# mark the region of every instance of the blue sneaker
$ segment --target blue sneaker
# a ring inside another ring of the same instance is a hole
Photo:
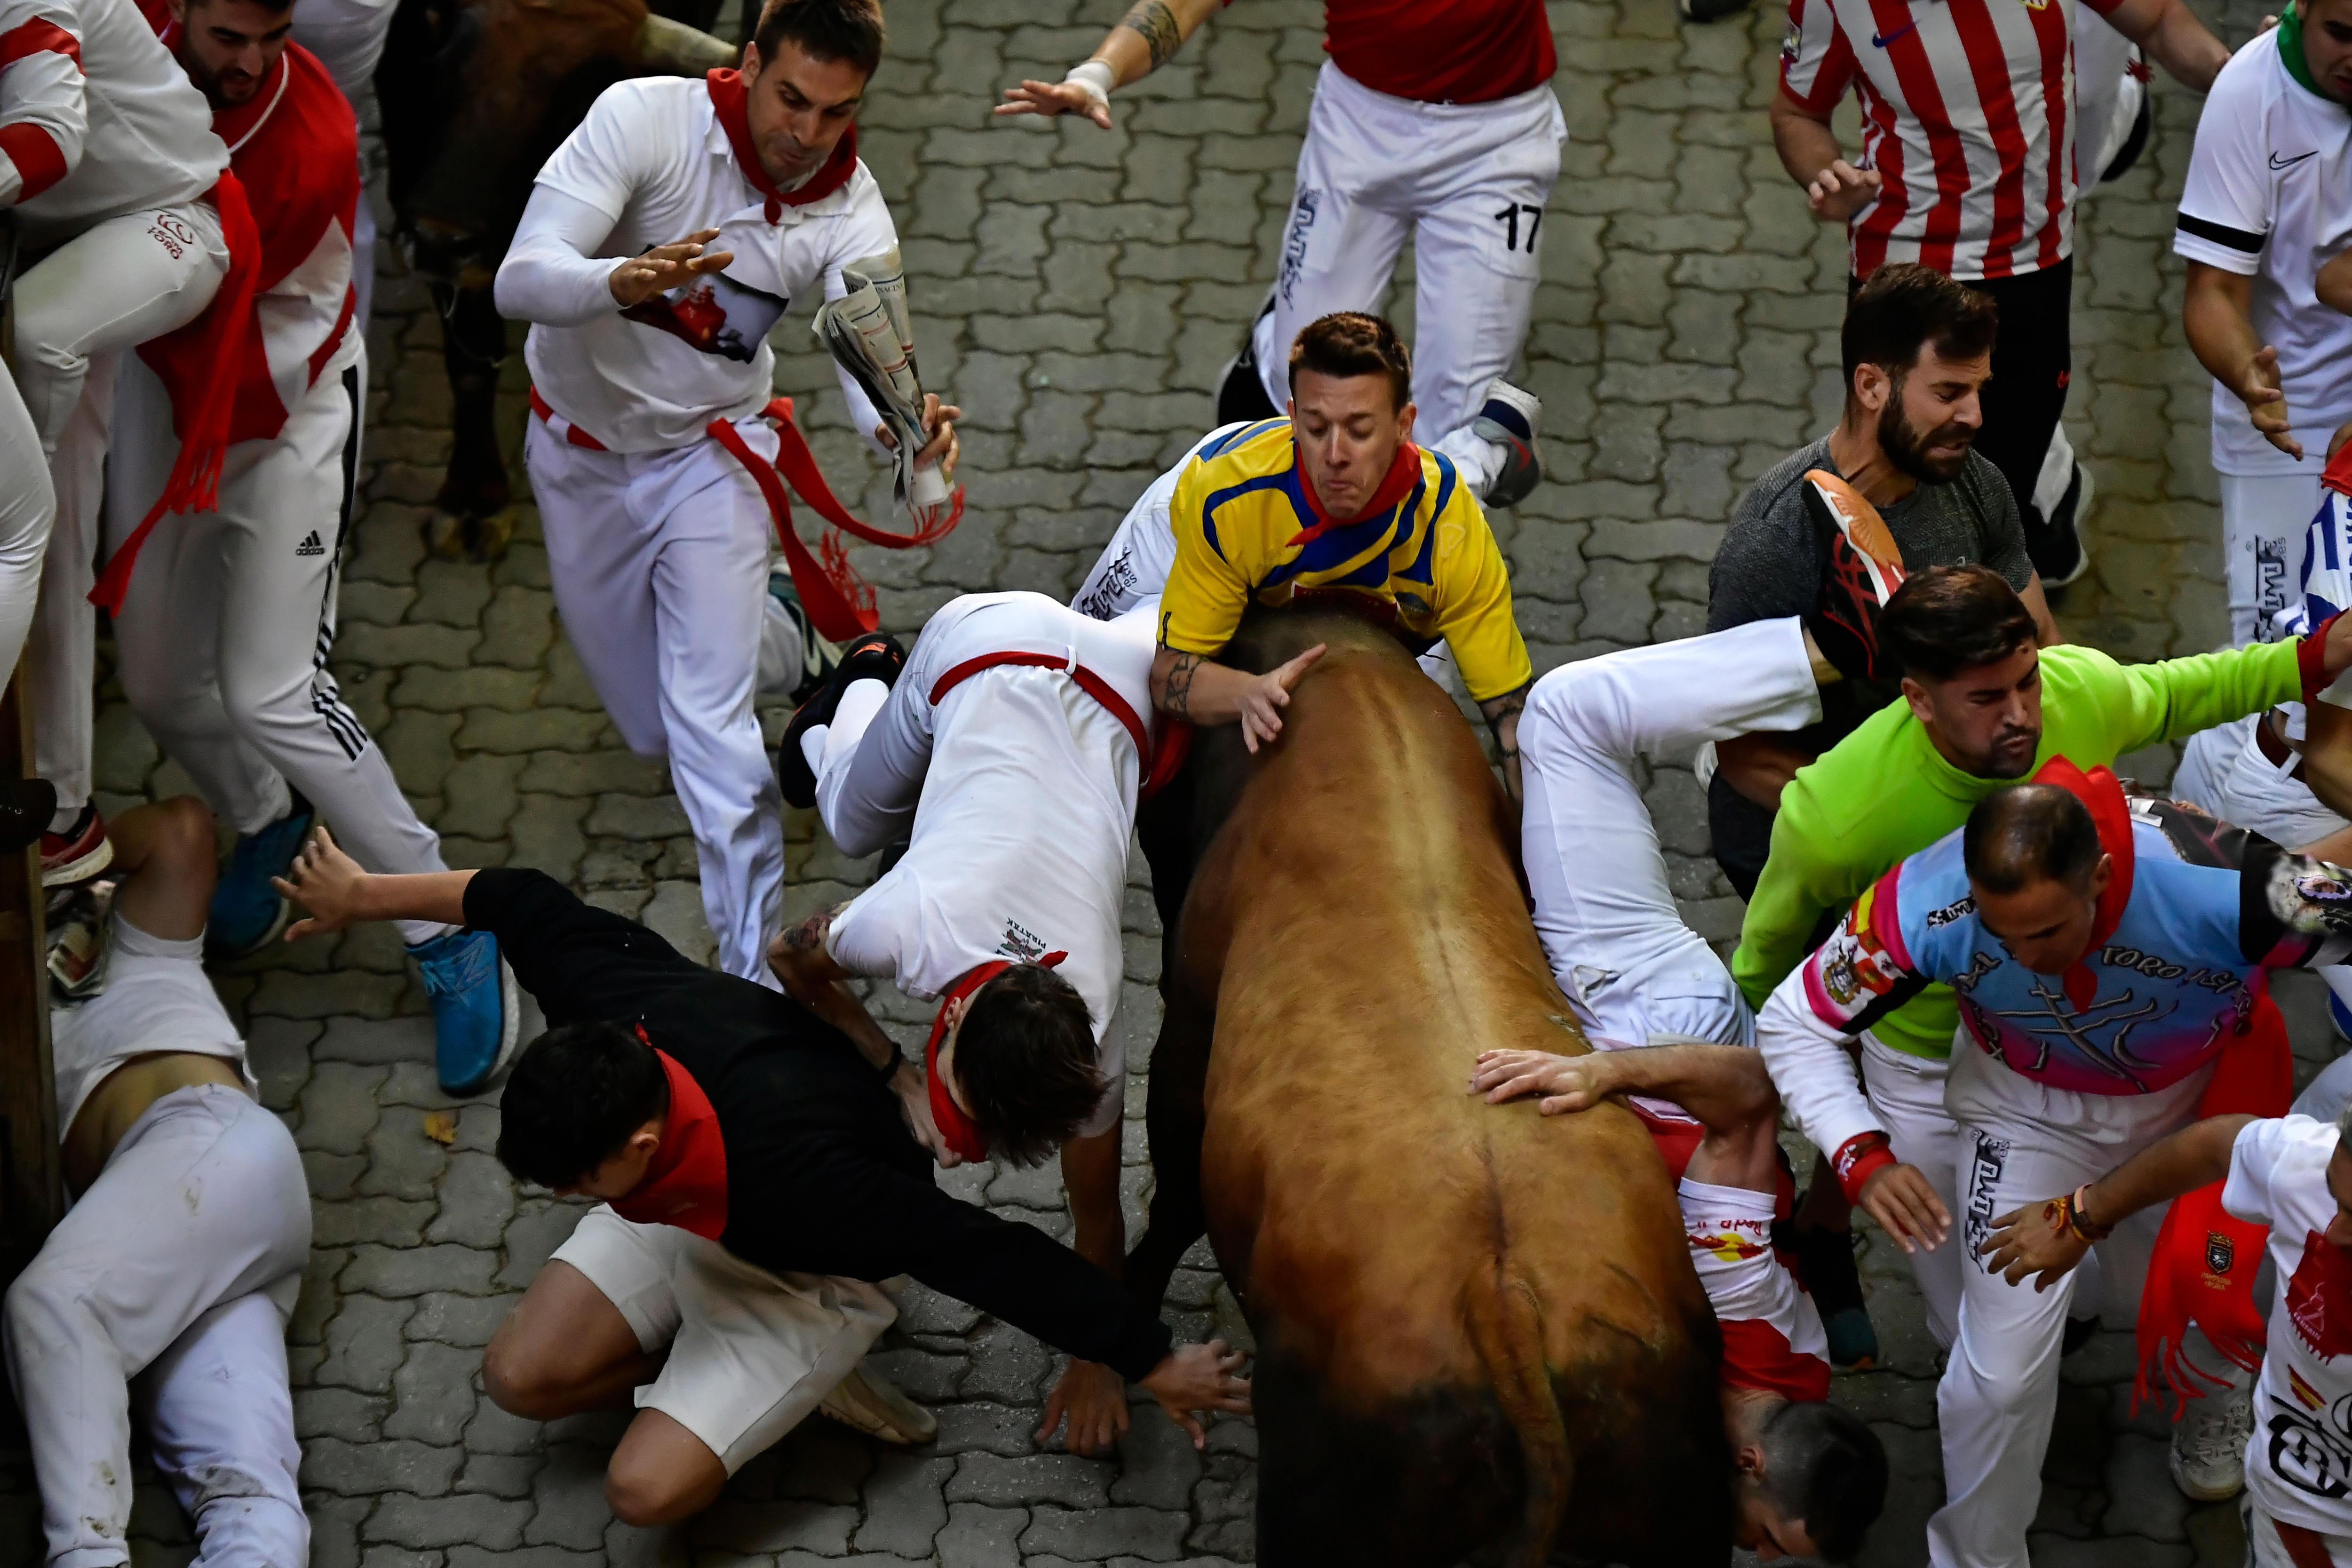
[[[215,887],[206,922],[206,955],[217,963],[247,958],[263,950],[283,931],[291,915],[290,903],[273,887],[271,879],[286,875],[315,821],[315,811],[299,792],[294,792],[289,814],[253,834],[239,836],[226,867]]]
[[[437,1077],[444,1091],[459,1097],[478,1091],[506,1064],[517,1045],[520,1008],[517,984],[490,932],[459,930],[407,949],[419,966],[432,1005],[436,1025]]]
[[[2330,1021],[2339,1040],[2352,1042],[2352,1009],[2347,1009],[2343,1001],[2331,991],[2329,994],[2328,1008]]]

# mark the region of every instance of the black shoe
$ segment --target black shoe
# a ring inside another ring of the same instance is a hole
[[[1216,422],[1220,426],[1236,423],[1252,423],[1278,416],[1282,411],[1273,405],[1266,395],[1255,353],[1255,320],[1236,357],[1228,363],[1221,378],[1217,395]],[[1271,293],[1259,315],[1270,313],[1275,307]]]
[[[1879,648],[1875,625],[1879,614],[1906,577],[1899,549],[1876,510],[1840,477],[1822,469],[1809,470],[1800,482],[1800,496],[1830,562],[1813,610],[1802,621],[1824,657],[1849,679],[1863,679],[1878,677]]]
[[[1685,21],[1698,24],[1706,24],[1720,20],[1748,9],[1752,0],[1677,0],[1677,10]]]
[[[840,661],[824,685],[797,709],[788,725],[777,754],[777,776],[783,797],[793,806],[806,809],[815,804],[816,775],[803,754],[800,738],[811,728],[831,723],[844,691],[857,679],[877,679],[892,686],[906,664],[907,652],[895,637],[877,632],[866,635],[844,647]]]
[[[2049,519],[2041,519],[2030,505],[2022,510],[2023,531],[2030,559],[2047,590],[2062,587],[2083,576],[2088,566],[2087,552],[2082,542],[2078,525],[2081,516],[2088,510],[2093,493],[2089,471],[2077,462],[2066,490]]]
[[[47,781],[36,778],[0,783],[0,854],[12,855],[30,847],[44,837],[57,808],[56,790]]]
[[[1812,1226],[1790,1231],[1799,1273],[1824,1324],[1832,1362],[1842,1368],[1865,1368],[1874,1364],[1879,1351],[1874,1328],[1868,1316],[1854,1259],[1853,1233]]]

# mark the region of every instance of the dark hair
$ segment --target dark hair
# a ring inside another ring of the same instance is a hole
[[[2044,879],[2057,880],[2071,888],[2083,888],[2104,852],[2089,808],[2072,792],[2052,784],[2022,784],[2000,788],[1978,802],[1967,818],[1963,839],[1964,868],[1970,880],[1995,894],[2010,894]]]
[[[761,17],[754,40],[763,65],[775,59],[783,41],[790,39],[816,60],[847,62],[870,78],[879,66],[887,41],[883,16],[877,0],[770,0]]]
[[[1885,663],[1913,679],[1948,680],[1966,669],[1999,662],[2037,640],[2038,631],[2031,613],[2001,574],[1979,563],[1930,567],[1907,577],[1879,613],[1875,627]]]
[[[1790,1401],[1772,1414],[1758,1436],[1766,1458],[1762,1489],[1784,1518],[1802,1522],[1821,1558],[1835,1563],[1848,1562],[1859,1550],[1865,1533],[1883,1510],[1889,1471],[1884,1446],[1877,1435],[1854,1414],[1824,1401]]]
[[[1916,363],[1923,345],[1931,343],[1944,358],[1969,358],[1990,353],[1998,327],[1998,309],[1989,296],[1972,290],[1940,272],[1917,263],[1904,262],[1880,266],[1850,299],[1840,334],[1845,395],[1853,396],[1855,373],[1863,364],[1874,364],[1898,378]]]
[[[1087,1006],[1073,986],[1055,972],[1032,963],[1010,967],[973,993],[957,1034],[952,1070],[972,1116],[996,1152],[1020,1164],[1036,1164],[1053,1153],[1083,1123],[1099,1101],[1107,1082],[1096,1065],[1097,1051]]]
[[[1295,392],[1297,376],[1304,369],[1337,378],[1384,374],[1389,378],[1394,407],[1401,410],[1410,399],[1412,372],[1410,353],[1391,323],[1381,317],[1361,312],[1339,312],[1319,317],[1299,331],[1289,351],[1287,383]]]
[[[668,1110],[667,1078],[657,1055],[630,1027],[603,1021],[552,1027],[523,1048],[512,1068],[502,1096],[497,1157],[515,1178],[551,1188],[572,1186],[620,1150],[633,1131]]]

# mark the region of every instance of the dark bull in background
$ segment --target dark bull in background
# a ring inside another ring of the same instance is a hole
[[[526,205],[535,174],[604,89],[623,78],[656,74],[696,75],[737,63],[740,48],[709,35],[721,0],[664,0],[650,10],[645,0],[401,0],[375,79],[399,242],[410,263],[426,279],[442,322],[445,359],[453,395],[453,443],[449,463],[426,533],[435,554],[491,560],[503,553],[511,529],[510,491],[492,419],[498,378],[508,347],[507,325],[492,304],[491,282]]]

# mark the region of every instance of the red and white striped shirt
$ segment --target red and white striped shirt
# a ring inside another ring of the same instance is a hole
[[[227,148],[213,131],[211,110],[131,0],[0,0],[0,205],[16,207],[26,242],[37,251],[60,243],[110,217],[191,202],[212,188],[228,163]]]
[[[1791,0],[1780,80],[1790,96],[1809,111],[1826,115],[1851,84],[1864,110],[1863,166],[1876,168],[1884,181],[1879,197],[1850,221],[1850,264],[1858,278],[1890,261],[1918,261],[1960,279],[2000,278],[2052,267],[2070,256],[2076,178],[2073,154],[2072,0]],[[2087,0],[2104,16],[2120,0]]]

